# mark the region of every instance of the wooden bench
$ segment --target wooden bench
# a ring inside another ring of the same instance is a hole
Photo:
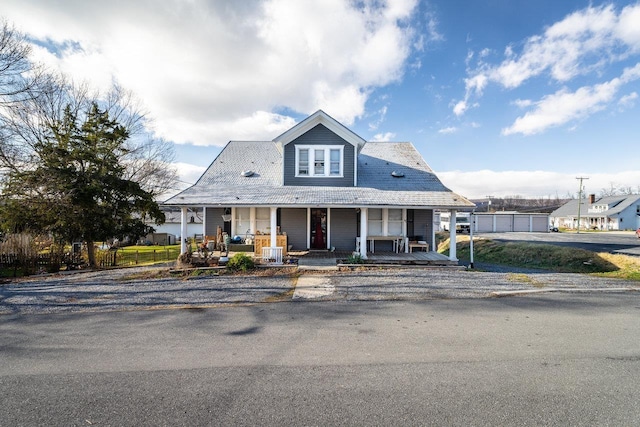
[[[429,250],[429,246],[428,243],[420,243],[416,241],[410,241],[408,245],[409,248],[409,252],[413,252],[414,247],[415,248],[419,248],[422,249],[426,252],[430,251]]]

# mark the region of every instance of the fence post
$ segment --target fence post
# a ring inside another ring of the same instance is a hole
[[[156,260],[156,249],[154,249],[153,252],[153,261],[155,264]]]
[[[135,258],[135,262],[136,266],[138,264],[138,260],[139,252],[140,251],[136,250]]]

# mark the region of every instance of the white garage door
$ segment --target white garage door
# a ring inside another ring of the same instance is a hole
[[[528,232],[530,227],[529,217],[528,215],[524,216],[523,216],[518,215],[514,216],[514,227],[513,231],[518,232]]]
[[[496,231],[499,232],[509,232],[513,231],[512,222],[513,217],[510,215],[496,215]]]
[[[478,216],[476,217],[477,227],[477,231],[480,232],[492,232],[493,230],[493,216],[486,216],[482,215],[484,216]]]
[[[547,216],[534,216],[533,219],[533,227],[532,231],[537,232],[547,232],[548,230],[548,226],[549,220]]]

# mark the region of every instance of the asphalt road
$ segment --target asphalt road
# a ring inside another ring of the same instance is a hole
[[[0,388],[2,395],[1,425],[473,425],[640,425],[640,405],[636,404],[640,388],[640,297],[637,293],[574,294],[484,299],[465,299],[406,302],[338,301],[314,303],[288,303],[193,310],[166,310],[129,312],[10,315],[0,317]]]
[[[518,233],[484,233],[476,234],[476,236],[485,237],[489,239],[501,241],[522,241],[534,243],[543,243],[580,248],[596,252],[618,253],[636,256],[640,256],[640,239],[636,236],[634,232],[585,232],[577,233],[573,232],[559,233]]]

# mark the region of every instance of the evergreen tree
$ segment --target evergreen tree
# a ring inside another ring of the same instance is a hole
[[[139,237],[153,230],[145,224],[146,217],[159,223],[165,219],[151,193],[143,189],[140,184],[127,178],[127,165],[123,164],[127,148],[128,129],[109,117],[107,110],[101,110],[96,103],[92,103],[81,120],[75,110],[66,108],[62,119],[50,125],[46,132],[47,138],[40,138],[34,149],[35,161],[29,162],[30,166],[24,169],[14,169],[6,172],[2,191],[4,202],[1,208],[6,229],[50,233],[59,240],[70,242],[81,238],[87,245],[90,266],[96,266],[94,243],[112,238]]]

